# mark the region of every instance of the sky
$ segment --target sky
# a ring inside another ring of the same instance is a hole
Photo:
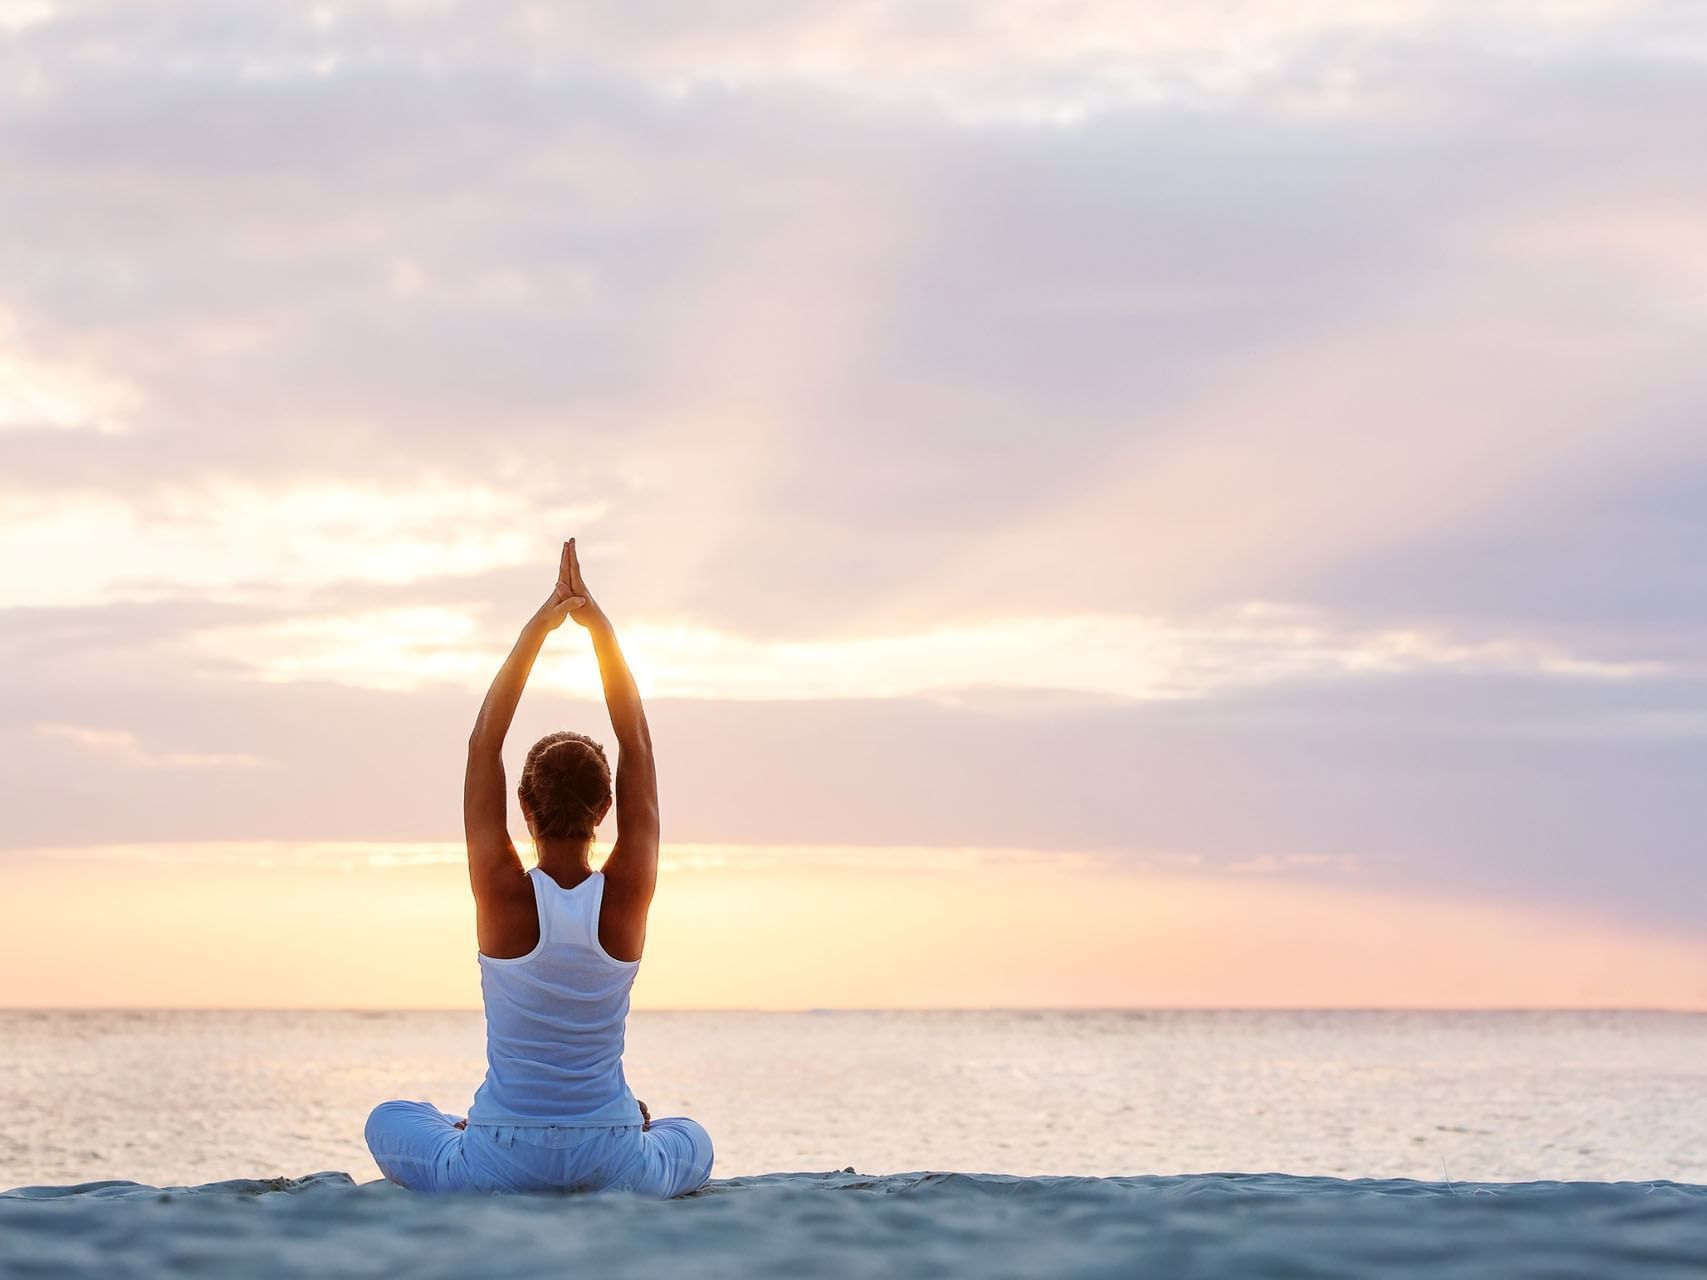
[[[0,0],[0,1005],[474,1007],[480,998],[458,830],[462,750],[483,690],[575,535],[590,588],[616,622],[647,698],[659,753],[666,863],[637,1006],[1707,1006],[1707,388],[1698,371],[1707,342],[1707,15],[1695,4],[1613,0],[1236,2],[557,4],[423,0],[290,6],[187,0]],[[564,726],[609,736],[585,639],[565,628],[544,654],[510,741],[512,773],[534,736]]]

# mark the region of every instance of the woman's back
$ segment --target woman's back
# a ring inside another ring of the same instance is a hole
[[[604,874],[595,871],[569,890],[564,888],[537,866],[529,872],[539,919],[539,942],[528,955],[507,959],[478,954],[487,1027],[487,1073],[467,1116],[472,1124],[599,1126],[641,1124],[641,1112],[621,1070],[626,1018],[639,961],[617,961],[599,943],[599,920],[605,885]]]
[[[392,1100],[374,1107],[364,1132],[375,1161],[388,1180],[422,1191],[529,1191],[617,1188],[664,1198],[690,1193],[706,1183],[716,1154],[704,1126],[686,1117],[649,1118],[626,1084],[622,1063],[631,987],[642,955],[658,870],[659,816],[652,742],[640,696],[609,619],[587,593],[573,539],[563,544],[554,590],[522,630],[486,695],[469,738],[463,812],[487,1032],[488,1072],[464,1121],[423,1100]],[[528,753],[516,794],[541,864],[526,871],[509,836],[503,746],[526,682],[547,636],[569,618],[588,631],[619,752],[614,779],[601,745],[587,735],[559,730],[540,739]],[[614,803],[618,830],[609,855],[596,873],[588,861],[595,833]]]

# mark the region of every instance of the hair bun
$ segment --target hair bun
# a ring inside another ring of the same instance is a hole
[[[542,738],[530,749],[518,786],[518,794],[530,813],[536,836],[591,839],[598,822],[612,800],[611,771],[602,746],[585,735],[561,731]],[[574,750],[558,751],[565,746]]]

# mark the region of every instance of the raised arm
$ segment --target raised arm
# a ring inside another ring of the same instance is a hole
[[[639,958],[644,940],[647,913],[655,890],[658,869],[659,825],[657,782],[652,742],[638,689],[618,643],[613,626],[586,589],[573,538],[566,547],[568,598],[581,601],[567,614],[589,631],[598,661],[606,702],[619,752],[614,786],[618,836],[602,869],[606,880],[601,937],[609,951],[622,958]]]
[[[584,606],[587,600],[574,594],[570,586],[571,547],[566,542],[560,560],[559,575],[551,595],[526,624],[485,697],[469,739],[464,791],[464,819],[471,883],[477,905],[477,927],[482,949],[490,953],[495,942],[496,913],[487,909],[523,897],[531,914],[531,889],[506,827],[507,796],[501,751],[527,679],[547,636],[576,608]]]

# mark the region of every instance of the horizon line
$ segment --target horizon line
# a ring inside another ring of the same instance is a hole
[[[1113,1005],[767,1006],[642,1007],[630,1010],[634,1014],[694,1014],[727,1013],[792,1015],[846,1013],[1074,1013],[1081,1014],[1188,1013],[1648,1013],[1707,1015],[1707,1006],[1548,1004],[1520,1005],[1436,1005],[1414,1004],[1374,1005],[1244,1005],[1182,1004],[1178,1005]],[[365,1014],[484,1013],[480,1006],[200,1005],[54,1005],[0,1004],[0,1014],[27,1013],[332,1013]]]

